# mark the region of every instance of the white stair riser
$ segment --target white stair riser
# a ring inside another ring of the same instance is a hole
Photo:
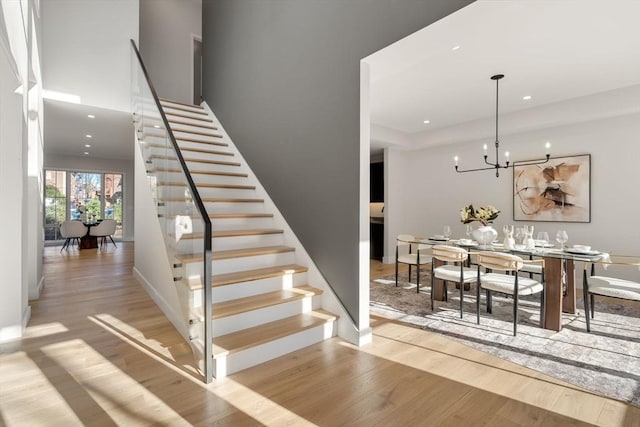
[[[232,172],[240,172],[241,168],[237,165],[232,165],[202,162],[195,161],[189,159],[203,159],[209,161],[232,162],[238,163],[234,156],[212,153],[202,153],[186,151],[181,147],[183,157],[191,170],[195,169],[220,170],[219,168],[225,166],[230,168],[225,171]],[[179,167],[179,162],[174,152],[167,153],[165,148],[152,145],[146,148],[146,154],[154,166]],[[224,147],[220,147],[220,151],[224,152]],[[165,158],[166,155],[170,158]]]
[[[253,248],[253,247],[283,245],[283,237],[281,233],[277,234],[243,236],[225,237],[214,237],[212,245],[214,251]],[[182,239],[177,242],[172,242],[171,247],[175,249],[177,253],[201,253],[203,249],[203,244],[202,239]]]
[[[290,275],[273,277],[252,281],[236,283],[223,286],[217,286],[213,288],[213,303],[223,302],[229,300],[251,296],[304,285],[308,284],[308,278],[306,272]],[[201,290],[194,291],[193,297],[195,301],[201,301]]]
[[[178,114],[193,116],[198,117],[209,117],[206,115],[198,114],[204,110],[189,107],[187,106],[179,106],[177,105],[173,106],[169,104],[162,103],[163,109],[166,113],[164,114],[174,112]],[[189,111],[185,111],[185,109],[188,110]]]
[[[222,231],[248,229],[274,229],[274,222],[272,218],[268,217],[260,217],[258,218],[239,218],[235,219],[215,218],[211,220],[213,231]],[[204,224],[199,215],[193,215],[191,224],[193,232],[204,232]],[[159,217],[162,229],[169,227],[169,230],[175,230],[174,218]],[[175,232],[171,234],[176,234]]]
[[[264,203],[260,202],[205,202],[204,203],[208,213],[260,213],[264,212]],[[172,201],[160,199],[160,202],[164,203],[164,212],[165,216],[170,216],[173,214],[183,215],[188,213],[188,207],[193,205],[189,200]]]
[[[240,230],[243,229],[270,229],[274,228],[274,222],[272,218],[268,217],[260,217],[256,218],[239,218],[235,219],[215,218],[211,219],[212,226],[214,231]],[[204,228],[204,224],[199,215],[192,215],[192,228],[193,232],[203,232]],[[174,219],[169,218],[159,217],[163,228],[167,226],[172,230],[175,230]]]
[[[192,171],[191,175],[197,187],[200,184],[232,184],[243,185],[248,184],[247,178],[242,176],[213,175],[193,173]],[[185,179],[183,174],[178,172],[171,172],[149,169],[157,176],[159,181],[177,181],[184,182]]]
[[[271,267],[277,265],[286,265],[295,263],[295,254],[292,250],[291,252],[253,256],[212,261],[212,268],[213,274],[224,274],[233,272],[250,270],[260,268]],[[203,266],[202,262],[193,263],[190,262],[183,265],[183,277],[201,276],[202,272]]]
[[[198,190],[201,198],[256,198],[256,191],[253,189],[224,188],[208,187],[199,187]],[[189,194],[186,186],[178,186],[158,185],[159,192],[157,192],[158,196],[162,198],[183,197],[187,194]]]
[[[184,147],[182,143],[180,146],[184,158],[189,159],[198,159],[210,161],[216,161],[236,163],[235,165],[223,165],[232,168],[227,171],[234,172],[241,172],[241,168],[238,164],[240,163],[235,156],[229,156],[212,153],[209,151],[215,151],[228,152],[225,147],[210,145],[203,145],[199,147],[193,147],[197,150],[207,150],[207,152],[189,151],[189,147]],[[193,163],[193,166],[207,165],[207,163],[187,160],[188,164]],[[217,167],[224,166],[219,164],[214,164]]]
[[[241,351],[214,359],[214,370],[216,378],[220,378],[273,359],[314,344],[336,335],[337,326],[333,321],[295,334]]]
[[[320,307],[320,299],[311,296],[280,304],[230,316],[214,319],[214,336],[219,336],[245,329],[257,326],[270,322],[279,320],[302,313],[309,312]]]

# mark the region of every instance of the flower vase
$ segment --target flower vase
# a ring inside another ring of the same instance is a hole
[[[498,237],[498,233],[492,226],[486,225],[473,230],[472,234],[474,239],[480,244],[482,248],[488,248],[493,241]]]

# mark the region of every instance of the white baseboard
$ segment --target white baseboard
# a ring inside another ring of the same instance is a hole
[[[188,341],[189,333],[181,314],[175,312],[172,307],[154,288],[135,266],[133,269],[134,275],[138,281],[142,284],[146,291],[178,331],[182,335],[184,339]]]
[[[27,305],[23,311],[22,322],[22,326],[23,330],[26,328],[30,320],[31,316],[31,306],[29,305]]]
[[[44,276],[42,276],[39,281],[35,288],[36,289],[30,289],[29,294],[29,300],[35,300],[39,299],[40,296],[44,287]]]

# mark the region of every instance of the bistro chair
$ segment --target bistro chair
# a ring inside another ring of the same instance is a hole
[[[599,261],[587,262],[584,263],[583,279],[583,289],[584,307],[587,331],[590,332],[590,318],[593,319],[595,312],[595,295],[627,300],[640,301],[640,281],[629,280],[615,277],[623,272],[628,273],[635,273],[635,276],[640,277],[638,270],[640,270],[640,256],[611,255],[602,257]],[[596,265],[600,265],[602,269],[606,271],[605,275],[595,275],[595,269]],[[590,266],[590,274],[586,273]]]
[[[478,276],[475,268],[464,266],[469,257],[468,251],[462,248],[444,245],[437,245],[432,248],[431,254],[433,259],[445,262],[445,264],[437,267],[432,267],[431,274],[431,309],[434,310],[434,290],[435,279],[439,279],[445,281],[444,292],[446,301],[447,289],[446,282],[456,282],[460,287],[460,317],[463,318],[463,305],[464,285],[477,282]]]
[[[111,240],[115,247],[117,247],[114,240],[112,236],[116,230],[116,221],[113,219],[105,219],[97,225],[90,228],[89,235],[97,237],[100,241],[100,246],[106,243],[106,239],[107,237]]]
[[[66,239],[60,251],[66,248],[68,250],[69,245],[74,243],[75,240],[79,246],[80,239],[87,234],[87,228],[81,221],[73,220],[65,220],[60,226],[60,235]]]
[[[541,292],[540,303],[540,323],[544,328],[544,308],[545,302],[544,271],[544,259],[532,260],[524,260],[517,255],[495,252],[478,252],[477,257],[477,280],[478,284],[476,294],[477,323],[480,324],[480,291],[484,288],[487,292],[486,301],[488,314],[492,312],[491,291],[513,296],[513,336],[517,334],[518,314],[518,300],[520,296],[532,295]],[[519,276],[518,273],[526,263],[540,263],[542,267],[542,277],[541,281]],[[482,275],[480,271],[481,266],[491,271]],[[494,273],[493,271],[501,271],[504,273]]]
[[[432,246],[425,244],[420,244],[416,243],[416,236],[405,234],[397,235],[396,248],[395,273],[395,283],[398,287],[398,270],[399,264],[408,264],[408,283],[411,279],[411,267],[415,265],[417,270],[416,277],[417,291],[419,294],[420,284],[420,266],[431,263],[432,261],[429,251]]]

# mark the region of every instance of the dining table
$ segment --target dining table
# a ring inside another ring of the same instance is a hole
[[[83,224],[87,227],[87,231],[86,235],[81,237],[79,245],[78,244],[79,249],[93,249],[98,248],[98,244],[97,237],[90,235],[90,231],[91,227],[98,225],[101,221],[84,221]]]
[[[606,254],[594,250],[584,251],[572,250],[571,248],[539,247],[528,249],[522,245],[518,245],[513,249],[508,249],[499,243],[483,246],[474,241],[462,239],[448,239],[420,238],[416,237],[413,243],[431,245],[443,244],[461,247],[468,250],[470,254],[481,251],[495,251],[512,253],[526,259],[544,258],[545,294],[545,317],[541,323],[543,328],[558,331],[562,330],[562,313],[576,314],[576,286],[575,267],[577,262],[591,262],[601,260]],[[445,300],[444,281],[436,280],[432,287],[435,300]],[[434,259],[434,268],[443,265],[442,261]]]

